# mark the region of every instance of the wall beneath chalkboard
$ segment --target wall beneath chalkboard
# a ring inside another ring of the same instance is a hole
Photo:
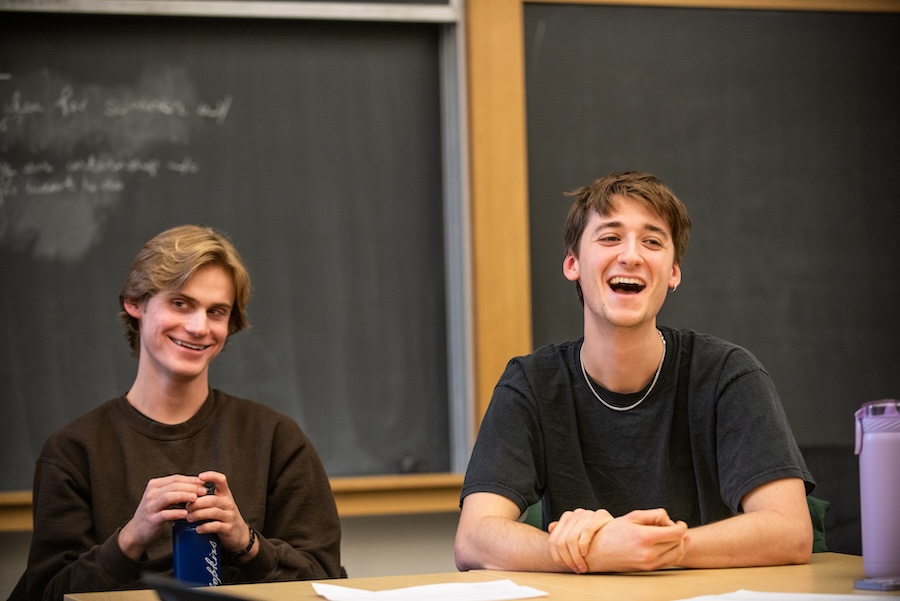
[[[863,402],[900,395],[897,341],[900,337],[900,234],[900,76],[900,15],[820,12],[531,4],[524,6],[534,345],[582,336],[582,314],[573,285],[562,277],[562,229],[570,200],[564,193],[613,171],[634,169],[654,172],[688,205],[695,228],[683,267],[683,282],[665,305],[658,322],[716,334],[749,348],[771,372],[800,445],[853,445],[853,411]]]
[[[251,269],[255,290],[249,313],[253,328],[234,337],[212,367],[211,385],[270,405],[294,417],[313,439],[331,476],[395,473],[399,471],[450,471],[439,49],[440,26],[428,24],[218,19],[5,13],[0,28],[0,393],[4,417],[0,445],[4,462],[0,490],[30,489],[33,460],[47,434],[94,406],[127,390],[136,369],[116,318],[118,289],[139,246],[159,231],[180,223],[205,223],[230,234]]]

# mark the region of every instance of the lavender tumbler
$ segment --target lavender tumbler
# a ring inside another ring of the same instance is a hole
[[[900,577],[900,400],[882,400],[863,404],[856,414],[856,440],[855,453],[859,455],[863,561],[865,574],[869,578],[889,578]]]

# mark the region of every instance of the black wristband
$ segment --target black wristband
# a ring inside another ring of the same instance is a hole
[[[238,552],[232,554],[232,559],[238,559],[242,557],[250,552],[256,540],[256,532],[253,527],[248,524],[249,531],[250,535],[249,543],[245,548]]]

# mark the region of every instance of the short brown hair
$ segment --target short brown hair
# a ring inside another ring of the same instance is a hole
[[[197,271],[204,267],[215,265],[223,268],[232,275],[235,291],[235,300],[229,320],[229,336],[250,326],[246,312],[251,291],[250,276],[238,252],[225,234],[211,227],[195,225],[183,225],[164,231],[147,242],[137,254],[119,294],[120,308],[128,300],[141,304],[162,290],[180,290]],[[118,313],[126,328],[126,336],[134,356],[139,355],[140,343],[140,322],[123,309]]]
[[[616,208],[615,196],[624,196],[641,202],[663,218],[669,226],[673,240],[675,255],[675,263],[680,265],[686,252],[691,226],[691,221],[685,206],[665,184],[656,177],[648,173],[633,171],[614,173],[596,180],[591,184],[572,191],[566,194],[576,198],[568,212],[565,229],[565,238],[566,252],[577,257],[579,242],[593,210],[605,217],[612,213]]]

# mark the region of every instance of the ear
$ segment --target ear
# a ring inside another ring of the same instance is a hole
[[[580,277],[578,259],[570,251],[563,260],[562,270],[565,277],[570,281],[577,281]]]
[[[140,319],[142,312],[142,307],[140,303],[135,299],[125,299],[123,302],[123,307],[126,313],[132,317],[136,319]]]
[[[669,290],[674,290],[681,283],[682,277],[681,269],[679,264],[673,264],[672,273],[669,280],[668,285]]]

